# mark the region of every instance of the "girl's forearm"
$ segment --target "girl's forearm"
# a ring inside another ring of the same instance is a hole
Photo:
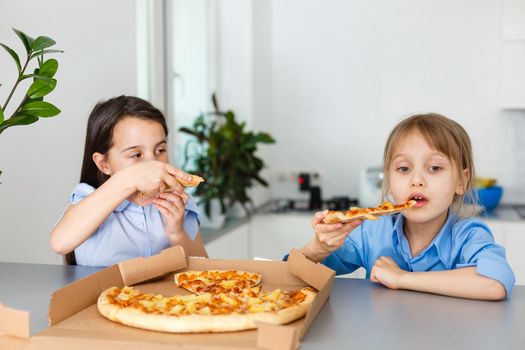
[[[326,258],[332,253],[329,251],[325,251],[318,243],[316,238],[313,238],[310,242],[303,247],[299,249],[300,252],[304,254],[307,258],[315,262],[321,262]]]
[[[110,178],[94,192],[78,203],[69,207],[62,218],[55,227],[52,232],[50,242],[54,251],[59,254],[64,255],[72,251],[88,238],[103,222],[119,204],[135,192],[135,189],[116,175]]]
[[[501,283],[490,278],[481,275],[477,273],[475,267],[468,267],[458,269],[442,271],[418,272],[409,272],[403,275],[399,288],[457,297],[486,300],[500,300],[506,298],[506,293],[505,289]]]

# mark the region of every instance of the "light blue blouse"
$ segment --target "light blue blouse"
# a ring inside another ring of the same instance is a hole
[[[126,200],[120,204],[88,239],[75,249],[75,256],[78,265],[91,266],[109,266],[127,259],[138,257],[148,257],[156,254],[170,246],[169,240],[163,229],[164,224],[160,212],[152,205],[143,207]],[[184,220],[184,227],[190,238],[194,241],[199,229],[200,217],[194,200],[191,196],[187,202]],[[80,183],[75,188],[70,197],[70,203],[74,205],[93,192],[95,188],[85,183]]]
[[[416,256],[412,256],[409,244],[403,230],[404,215],[400,214],[391,216],[384,216],[378,221],[365,221],[348,235],[343,246],[326,258],[323,263],[340,274],[350,273],[360,267],[365,267],[369,279],[374,262],[381,256],[389,256],[398,264],[401,269],[408,271],[431,271],[448,270],[471,266],[475,266],[478,273],[501,282],[509,296],[515,282],[515,278],[511,268],[505,259],[505,249],[494,242],[493,236],[487,225],[477,218],[463,218],[458,220],[451,211],[449,217],[439,233],[425,250]]]

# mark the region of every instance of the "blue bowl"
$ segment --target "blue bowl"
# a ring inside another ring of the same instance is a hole
[[[478,196],[480,204],[484,207],[486,211],[490,211],[497,207],[501,199],[503,192],[502,187],[498,186],[493,186],[491,187],[476,189],[475,190]]]

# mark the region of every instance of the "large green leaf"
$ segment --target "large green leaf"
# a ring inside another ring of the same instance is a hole
[[[0,107],[0,124],[3,123],[4,119],[4,115],[1,105]]]
[[[58,67],[58,61],[55,59],[52,58],[47,60],[39,67],[38,74],[39,75],[50,77],[50,78],[54,76],[57,71]]]
[[[22,125],[27,125],[31,124],[35,122],[39,119],[37,116],[26,115],[22,114],[17,114],[9,119],[0,124],[0,133],[4,131],[6,129],[13,126]]]
[[[56,85],[57,81],[53,78],[51,82],[44,80],[42,80],[36,79],[29,88],[27,94],[28,98],[35,98],[42,97],[48,94],[52,91],[53,91]]]
[[[20,74],[22,67],[21,69],[21,65],[19,57],[15,51],[6,45],[1,43],[0,42],[0,46],[2,46],[11,56],[15,62],[16,63],[19,74]]]
[[[25,75],[22,75],[20,79],[20,81],[30,78],[38,79],[50,82],[55,79],[50,77],[38,74],[29,74]]]
[[[30,54],[32,45],[33,45],[34,39],[22,32],[14,28],[13,27],[14,32],[18,35],[21,40],[22,41],[28,55]]]
[[[38,36],[34,41],[31,46],[31,48],[33,52],[37,52],[43,50],[56,44],[56,42],[52,39],[48,37],[44,36]]]
[[[20,110],[20,113],[27,115],[43,117],[51,117],[59,114],[61,111],[51,103],[43,101],[38,101],[34,102],[30,102],[23,105]]]
[[[61,53],[65,52],[63,50],[49,49],[47,50],[42,50],[38,52],[33,53],[30,57],[30,59],[32,59],[38,56],[41,56],[45,54],[52,53]]]

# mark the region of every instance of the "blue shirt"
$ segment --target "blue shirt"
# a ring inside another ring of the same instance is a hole
[[[368,278],[376,260],[382,256],[390,256],[401,269],[408,271],[435,271],[448,270],[471,266],[475,266],[478,273],[501,282],[509,295],[515,282],[515,277],[505,258],[505,249],[494,242],[493,236],[489,228],[481,220],[474,218],[466,218],[458,219],[451,211],[449,217],[440,231],[426,249],[416,256],[412,256],[409,244],[403,230],[404,216],[401,214],[381,217],[379,221],[364,221],[361,225],[354,229],[346,239],[344,245],[329,256],[322,263],[335,270],[337,274],[344,274],[349,273],[362,266],[366,269]]]
[[[164,231],[164,224],[160,212],[152,205],[143,207],[126,200],[117,207],[90,237],[75,249],[75,256],[78,265],[91,266],[108,266],[134,257],[148,257],[159,253],[170,246],[169,240]],[[194,198],[190,197],[186,204],[184,220],[184,228],[193,241],[198,233],[200,219]],[[80,183],[75,188],[70,197],[70,203],[74,205],[93,192],[95,188],[85,183]]]

